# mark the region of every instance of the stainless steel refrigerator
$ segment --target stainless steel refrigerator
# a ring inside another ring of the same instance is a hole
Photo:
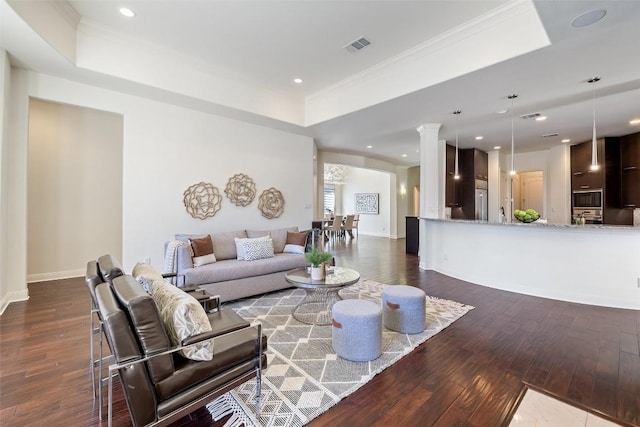
[[[488,198],[487,181],[476,180],[475,199],[475,220],[488,221]]]

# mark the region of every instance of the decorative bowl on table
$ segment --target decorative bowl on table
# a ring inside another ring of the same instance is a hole
[[[528,209],[524,211],[516,209],[515,211],[514,209],[514,217],[521,222],[526,223],[530,223],[536,221],[540,218],[540,215],[533,209]]]

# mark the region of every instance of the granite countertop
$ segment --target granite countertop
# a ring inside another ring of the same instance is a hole
[[[640,227],[636,227],[629,225],[588,224],[583,225],[565,224],[560,224],[540,223],[536,222],[530,223],[524,223],[517,221],[504,223],[475,220],[451,219],[444,219],[419,217],[419,219],[424,220],[441,222],[460,223],[487,225],[500,226],[523,227],[561,228],[582,229],[586,229],[590,230],[599,229],[624,230],[629,230],[640,231]]]

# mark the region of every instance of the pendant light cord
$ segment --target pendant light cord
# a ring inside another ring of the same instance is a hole
[[[588,80],[588,83],[592,84],[592,155],[591,170],[597,170],[599,167],[598,163],[597,148],[596,118],[595,117],[595,83],[601,79],[599,77],[595,77]]]

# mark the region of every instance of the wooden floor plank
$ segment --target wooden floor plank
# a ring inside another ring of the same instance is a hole
[[[385,283],[406,284],[419,287],[430,295],[476,306],[473,310],[309,424],[311,427],[341,425],[348,419],[350,426],[442,425],[495,426],[503,425],[526,380],[544,390],[631,425],[640,425],[640,315],[638,311],[589,306],[516,294],[476,285],[418,268],[418,258],[404,253],[404,241],[359,235],[353,240],[334,240],[328,245],[339,265],[356,269],[363,277]],[[89,297],[82,278],[38,283],[29,286],[30,300],[11,304],[0,318],[0,426],[67,425],[99,426],[98,411],[93,401],[89,373]],[[132,424],[118,383],[114,388],[114,425],[127,426]],[[222,426],[224,422],[212,423],[206,410],[198,410],[173,426]]]

